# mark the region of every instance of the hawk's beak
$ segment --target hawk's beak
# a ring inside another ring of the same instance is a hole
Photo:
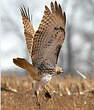
[[[58,74],[63,73],[63,71],[61,67],[57,66],[56,67],[56,73]]]

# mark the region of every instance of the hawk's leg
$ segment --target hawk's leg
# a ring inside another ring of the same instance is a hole
[[[40,86],[40,82],[39,81],[35,81],[34,79],[33,86],[33,95],[36,96],[37,100],[38,107],[39,106],[40,106],[39,94],[42,89]]]
[[[43,74],[43,76],[41,80],[39,81],[34,81],[33,84],[33,91],[37,99],[38,106],[39,104],[40,106],[40,101],[39,96],[40,98],[39,94],[40,96],[40,92],[44,91],[45,93],[45,97],[47,98],[51,98],[51,96],[49,92],[45,89],[45,85],[52,79],[52,75],[45,73],[47,74]]]

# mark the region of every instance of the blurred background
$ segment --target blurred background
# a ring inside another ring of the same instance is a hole
[[[63,10],[66,12],[67,19],[66,28],[66,38],[61,50],[58,61],[58,65],[62,67],[63,68],[64,74],[73,74],[77,75],[76,72],[79,71],[85,75],[89,75],[94,74],[94,0],[57,0],[61,5]],[[0,65],[1,73],[4,74],[4,73],[11,74],[23,75],[28,74],[24,70],[14,65],[12,59],[17,57],[21,57],[25,58],[29,61],[31,62],[31,61],[28,54],[25,42],[24,33],[24,29],[20,12],[19,7],[24,4],[25,6],[30,8],[30,13],[32,16],[32,23],[36,31],[37,29],[43,16],[45,4],[46,5],[50,8],[50,4],[51,0],[1,0],[0,3],[0,54]]]

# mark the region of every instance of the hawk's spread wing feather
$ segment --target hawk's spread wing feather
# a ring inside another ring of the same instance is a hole
[[[37,68],[43,70],[41,71],[46,70],[54,70],[57,63],[58,56],[63,42],[64,42],[65,36],[65,27],[66,17],[64,12],[63,14],[60,4],[58,5],[56,1],[54,5],[52,1],[51,3],[51,12],[47,6],[45,6],[45,8],[44,15],[38,29],[35,34],[33,41],[32,56],[33,65],[37,67]]]
[[[30,19],[29,8],[26,12],[26,10],[24,6],[20,8],[21,13],[24,26],[24,32],[26,40],[27,47],[30,55],[31,57],[32,50],[33,40],[35,32],[33,27],[31,23],[31,17]]]

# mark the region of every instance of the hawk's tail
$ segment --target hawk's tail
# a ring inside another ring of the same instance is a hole
[[[25,59],[23,58],[15,58],[14,60],[13,58],[13,63],[22,68],[29,72],[29,73],[32,77],[33,79],[38,80],[39,80],[38,72],[37,68],[36,68]]]

